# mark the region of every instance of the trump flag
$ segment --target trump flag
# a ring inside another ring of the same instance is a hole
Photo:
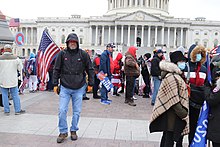
[[[209,108],[206,101],[204,101],[204,104],[203,104],[199,119],[198,120],[197,126],[193,141],[192,142],[190,146],[191,147],[206,147],[207,141],[206,136],[207,132],[208,118]]]

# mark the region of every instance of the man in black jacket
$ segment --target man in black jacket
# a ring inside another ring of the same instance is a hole
[[[151,104],[153,106],[155,104],[157,93],[159,89],[161,81],[161,71],[159,65],[160,62],[163,58],[163,52],[160,48],[159,50],[157,50],[154,56],[154,57],[151,62],[151,74],[153,78],[154,87],[153,92]]]
[[[73,110],[72,122],[70,130],[71,136],[71,140],[77,140],[77,136],[76,132],[79,128],[78,127],[78,123],[81,111],[83,94],[84,94],[86,87],[86,72],[88,75],[88,85],[91,86],[93,85],[93,80],[94,72],[91,61],[89,56],[86,52],[79,48],[79,43],[77,35],[73,33],[68,35],[66,42],[67,48],[59,53],[56,60],[53,73],[54,77],[53,76],[54,92],[58,94],[58,85],[60,80],[60,91],[59,95],[60,99],[59,104],[59,129],[60,133],[57,139],[57,143],[61,143],[65,140],[68,135],[68,128],[66,119],[67,117],[68,105],[71,98],[72,101],[72,112]]]

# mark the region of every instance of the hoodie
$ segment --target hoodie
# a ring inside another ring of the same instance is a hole
[[[91,86],[93,85],[94,71],[92,65],[92,63],[89,56],[86,52],[79,48],[78,38],[76,34],[74,33],[70,33],[72,34],[69,34],[66,41],[67,47],[67,48],[60,52],[59,52],[55,62],[53,73],[53,83],[56,87],[59,83],[59,78],[60,80],[60,84],[65,87],[68,88],[76,90],[82,87],[86,84],[86,72],[88,75],[88,85]],[[77,44],[77,48],[72,50],[68,47],[68,43],[70,40],[74,40]]]
[[[123,57],[121,53],[118,53],[118,54],[115,60],[114,61],[114,72],[113,73],[119,74],[121,69],[121,61],[122,57]]]

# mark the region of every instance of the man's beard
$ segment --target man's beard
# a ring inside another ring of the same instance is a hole
[[[69,47],[69,49],[73,50],[77,49],[77,47]]]

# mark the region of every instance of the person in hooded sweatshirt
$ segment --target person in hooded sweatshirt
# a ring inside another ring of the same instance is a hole
[[[82,99],[87,85],[86,82],[86,72],[88,75],[88,85],[93,86],[94,71],[93,68],[92,63],[89,56],[86,52],[79,48],[79,42],[78,37],[74,32],[68,35],[66,42],[67,48],[59,52],[54,65],[53,76],[54,92],[58,94],[59,89],[58,86],[60,83],[59,104],[59,123],[58,125],[60,134],[57,139],[57,143],[61,143],[67,138],[68,134],[67,117],[68,106],[70,99],[72,102],[72,112],[73,110],[71,127],[70,128],[71,140],[77,140],[78,138],[76,133],[78,130],[78,124],[82,107]]]
[[[136,106],[136,103],[135,105],[133,97],[135,86],[135,82],[136,78],[138,78],[140,74],[140,70],[139,66],[137,62],[136,56],[136,52],[137,48],[133,46],[131,46],[128,50],[125,55],[125,60],[124,71],[126,78],[126,84],[125,99],[125,103],[126,103],[131,106]]]
[[[120,88],[121,84],[121,79],[120,81],[121,77],[121,73],[122,63],[121,64],[122,60],[121,62],[123,55],[120,53],[119,52],[116,58],[113,62],[114,62],[114,68],[113,77],[111,81],[114,86],[113,91],[113,95],[118,96],[120,96],[120,94],[118,94],[118,89]]]
[[[156,101],[151,119],[149,128],[151,133],[154,132],[164,132],[160,143],[160,147],[173,147],[176,141],[176,147],[182,147],[182,142],[178,141],[182,139],[182,136],[189,133],[189,119],[188,115],[189,103],[188,92],[186,84],[184,80],[184,71],[186,64],[186,60],[184,56],[181,51],[174,51],[170,56],[171,62],[165,61],[161,61],[159,64],[161,71],[161,75],[162,81],[158,92]]]
[[[188,137],[188,141],[190,145],[194,137],[197,125],[198,118],[200,113],[200,110],[202,106],[205,99],[205,95],[204,93],[207,81],[206,79],[207,77],[206,72],[207,74],[207,70],[204,64],[206,60],[206,51],[204,47],[202,46],[196,46],[194,43],[190,48],[188,52],[188,62],[189,68],[186,68],[185,71],[185,76],[186,78],[189,72],[189,79],[190,91],[189,106],[189,116],[190,132]]]
[[[36,60],[35,55],[34,53],[30,53],[30,55],[27,65],[27,71],[29,75],[29,85],[28,83],[29,87],[29,92],[32,93],[36,92],[37,90],[37,84],[38,82],[36,68]]]
[[[219,125],[220,119],[220,57],[218,57],[217,61],[216,59],[212,61],[210,66],[211,68],[212,77],[212,81],[213,85],[205,89],[205,97],[208,104],[210,108],[208,119],[207,135],[207,139],[211,141],[212,141],[212,143],[213,147],[220,147],[220,129]]]

